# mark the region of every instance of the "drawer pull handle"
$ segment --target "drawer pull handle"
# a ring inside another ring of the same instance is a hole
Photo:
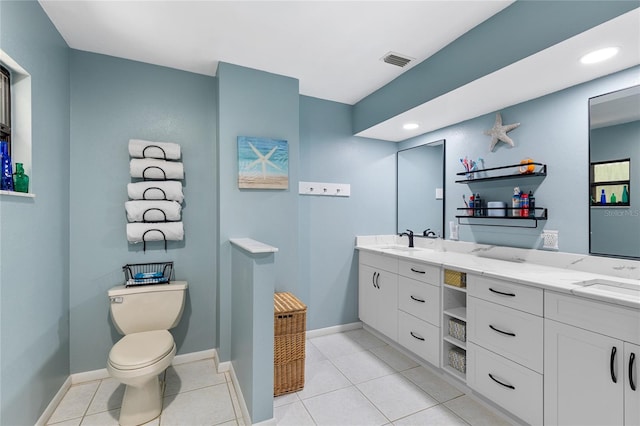
[[[617,383],[617,378],[614,369],[616,355],[617,351],[617,347],[612,347],[612,348],[610,360],[610,368],[611,378],[614,383]]]
[[[372,284],[374,288],[376,287],[375,283],[375,279],[377,272],[373,272],[372,279]]]
[[[629,379],[630,386],[633,391],[636,391],[636,385],[633,380],[633,366],[635,359],[635,353],[631,353],[629,359],[629,365],[628,369]]]
[[[379,282],[380,273],[378,272],[374,272],[374,281],[373,283],[376,288],[380,289]]]
[[[410,298],[415,301],[422,303],[425,303],[426,301],[422,299],[419,299],[415,297],[412,295],[411,294]]]
[[[515,334],[510,332],[506,332],[501,330],[497,328],[492,325],[489,325],[490,328],[495,331],[502,334],[514,337],[517,335]]]
[[[418,336],[412,332],[410,332],[411,336],[418,340],[423,341],[424,341],[426,340],[422,337]]]
[[[491,288],[489,288],[489,291],[502,295],[511,297],[515,297],[517,295],[512,293],[507,293],[495,290]]]
[[[507,388],[515,390],[515,387],[511,385],[507,384],[504,383],[500,381],[493,377],[494,376],[490,373],[488,373],[489,377],[494,381],[499,384]]]
[[[411,269],[410,267],[411,271],[412,271],[416,273],[423,274],[427,273],[424,271],[417,270],[412,267]]]

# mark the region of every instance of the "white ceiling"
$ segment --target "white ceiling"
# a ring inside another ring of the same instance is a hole
[[[300,94],[350,104],[354,104],[430,56],[469,30],[511,4],[513,0],[423,1],[189,1],[185,0],[157,1],[38,0],[70,48],[160,65],[207,75],[214,75],[220,61],[292,77],[299,80]],[[630,46],[625,59],[606,74],[640,63],[640,8],[616,19],[621,20],[582,42],[575,41],[559,47],[551,54],[537,59],[531,57],[468,85],[360,133],[361,136],[398,141],[603,75],[601,68],[596,67],[578,72],[550,72],[548,68],[560,59],[575,58],[586,51],[612,39],[608,33],[615,33]],[[381,58],[391,51],[416,59],[402,69],[382,62]],[[421,123],[419,130],[408,133],[400,127],[407,119]],[[423,122],[434,107],[438,117],[437,121]],[[509,86],[496,95],[496,82]]]

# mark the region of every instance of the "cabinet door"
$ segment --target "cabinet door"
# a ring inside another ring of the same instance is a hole
[[[625,386],[624,391],[625,421],[625,425],[640,425],[640,387],[638,381],[640,374],[638,374],[640,367],[638,366],[640,354],[640,346],[624,342],[624,370]]]
[[[397,340],[398,279],[397,274],[393,273],[366,265],[360,264],[359,271],[359,316],[360,320],[394,340]]]
[[[624,409],[623,404],[624,377],[623,358],[623,341],[568,325],[545,319],[544,376],[544,425],[622,425]]]
[[[385,271],[379,271],[379,275],[376,279],[377,295],[377,312],[373,313],[377,316],[376,321],[376,328],[385,335],[396,341],[398,336],[398,275]]]
[[[366,265],[360,264],[359,271],[359,292],[358,296],[359,308],[359,316],[360,320],[370,326],[375,327],[374,321],[375,321],[377,297],[377,289],[375,286],[375,280],[378,273],[376,269]]]

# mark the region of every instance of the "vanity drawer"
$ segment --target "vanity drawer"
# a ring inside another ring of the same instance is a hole
[[[544,325],[543,318],[527,313],[492,303],[473,297],[468,297],[467,316],[468,340],[538,372],[543,373],[543,345]]]
[[[640,311],[629,307],[613,305],[609,303],[590,300],[572,295],[562,294],[545,291],[545,317],[560,322],[589,330],[636,344],[640,344]]]
[[[398,305],[401,310],[432,324],[438,326],[440,317],[440,288],[426,283],[400,276],[399,281]]]
[[[534,314],[543,317],[544,293],[541,288],[531,287],[512,283],[507,281],[469,274],[467,277],[467,290],[469,295],[505,306]]]
[[[467,347],[467,385],[473,389],[529,424],[536,425],[543,425],[543,376],[522,366],[474,344],[470,343]]]
[[[434,285],[439,285],[440,281],[440,267],[402,259],[399,262],[399,274],[404,276],[410,278]]]
[[[359,254],[359,262],[373,267],[379,269],[385,270],[397,274],[398,272],[398,259],[394,257],[381,255],[361,250],[360,249]]]
[[[440,345],[439,334],[439,328],[402,311],[398,311],[398,316],[399,323],[398,332],[398,342],[403,346],[412,352],[435,366],[439,366]]]

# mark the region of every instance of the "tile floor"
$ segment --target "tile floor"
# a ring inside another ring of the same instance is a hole
[[[427,369],[422,367],[364,329],[350,331],[312,338],[307,341],[304,390],[274,398],[274,418],[279,426],[329,425],[333,426],[374,425],[510,425],[505,419],[473,400]],[[216,373],[213,359],[171,366],[167,371],[163,413],[148,426],[244,425],[229,373]],[[59,426],[98,425],[116,425],[124,387],[111,379],[76,384],[70,388],[47,424]]]

